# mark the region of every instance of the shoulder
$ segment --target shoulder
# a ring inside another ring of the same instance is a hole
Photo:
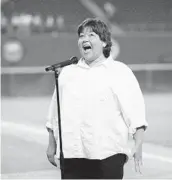
[[[73,64],[66,66],[62,68],[62,71],[67,72],[73,71],[76,67],[76,64]]]
[[[111,70],[110,71],[111,77],[113,77],[113,79],[114,79],[116,83],[123,84],[138,84],[138,81],[135,75],[132,70],[128,65],[124,63],[119,61],[114,60],[112,61],[111,62],[111,66],[109,66]]]
[[[72,72],[73,74],[73,70],[74,72],[77,66],[75,64],[71,64],[71,65],[66,66],[61,69],[60,77],[61,76],[67,76],[71,74]]]
[[[112,69],[114,73],[125,74],[133,74],[133,73],[130,67],[126,64],[120,61],[119,61],[112,59],[111,62],[111,69]]]

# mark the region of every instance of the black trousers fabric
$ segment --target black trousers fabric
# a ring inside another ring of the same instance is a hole
[[[122,179],[124,174],[123,171],[124,165],[126,161],[126,155],[124,154],[117,154],[115,155],[114,155],[102,160],[93,160],[81,158],[78,158],[64,159],[64,179]]]

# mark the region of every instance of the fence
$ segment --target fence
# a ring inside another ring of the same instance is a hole
[[[53,74],[45,72],[45,68],[43,65],[39,67],[5,67],[1,68],[1,80],[2,84],[1,91],[2,96],[41,96],[48,95],[52,94],[54,87],[54,83],[55,83]],[[142,89],[143,93],[158,92],[170,92],[172,89],[172,63],[168,63],[170,64],[130,64],[129,66],[133,71],[137,78]]]

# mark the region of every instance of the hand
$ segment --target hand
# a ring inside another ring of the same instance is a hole
[[[47,149],[47,153],[46,151],[47,157],[48,159],[51,164],[57,167],[57,165],[55,161],[55,156],[56,150],[54,146],[50,146],[50,144]]]
[[[141,166],[143,165],[142,160],[142,146],[141,146],[138,148],[134,147],[132,150],[132,156],[134,157],[135,171],[141,173],[139,174],[143,174],[141,172]]]

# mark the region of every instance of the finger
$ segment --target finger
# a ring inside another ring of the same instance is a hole
[[[142,174],[141,169],[140,163],[139,162],[138,167],[139,173]]]
[[[143,161],[141,156],[140,161],[140,165],[143,166]]]
[[[51,162],[51,164],[57,167],[57,164],[55,162]]]
[[[57,165],[55,161],[50,161],[51,164],[57,167]]]
[[[140,161],[137,159],[134,160],[135,164],[135,171],[141,173],[140,165]]]
[[[138,171],[141,175],[142,174],[141,169],[141,161],[139,160],[137,160],[137,173]]]
[[[135,172],[138,172],[138,162],[135,158],[134,160],[135,168]]]
[[[51,164],[55,166],[57,166],[57,165],[54,158],[50,157],[52,158],[49,157],[48,159]]]
[[[135,162],[135,172],[137,172],[137,164]]]
[[[143,166],[143,164],[142,157],[139,162],[139,166],[140,174],[142,174],[142,171],[141,170]]]

